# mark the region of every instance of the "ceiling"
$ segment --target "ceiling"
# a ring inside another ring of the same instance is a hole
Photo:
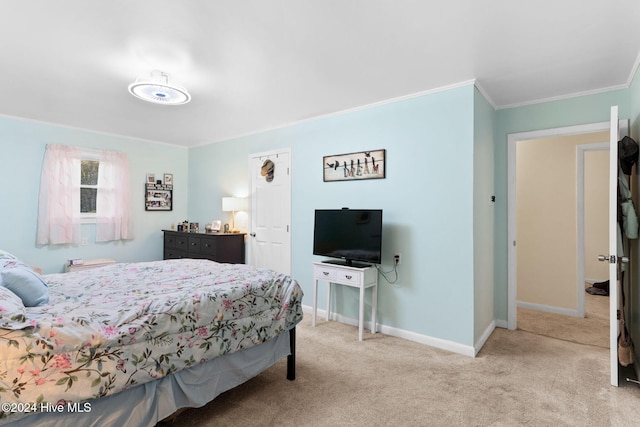
[[[475,81],[496,109],[628,86],[640,51],[640,0],[540,0],[527,2],[508,0],[224,0],[28,0],[0,0],[0,114],[189,147],[220,141],[358,107]],[[127,93],[127,85],[153,69],[168,73],[170,82],[188,88],[193,101],[183,106],[163,106],[142,101]]]

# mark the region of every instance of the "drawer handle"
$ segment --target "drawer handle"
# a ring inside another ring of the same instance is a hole
[[[349,275],[345,275],[346,278],[350,280],[351,280],[353,276]]]
[[[326,271],[322,273],[326,276],[330,275],[329,274],[329,272],[326,272]]]
[[[190,246],[196,246],[198,245],[194,242],[190,244],[192,245]]]

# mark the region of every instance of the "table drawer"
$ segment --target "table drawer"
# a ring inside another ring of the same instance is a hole
[[[361,283],[361,279],[362,275],[356,272],[342,271],[338,271],[336,275],[336,282],[347,284],[359,285]]]
[[[333,268],[327,268],[319,266],[316,266],[314,270],[315,272],[315,277],[318,279],[324,280],[333,281],[336,279],[336,270]]]

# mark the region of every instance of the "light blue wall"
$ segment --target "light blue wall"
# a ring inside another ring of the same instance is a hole
[[[497,121],[495,147],[495,189],[496,193],[495,216],[495,313],[496,319],[507,321],[507,175],[507,138],[509,134],[538,130],[592,123],[605,122],[610,121],[610,107],[618,104],[620,118],[630,118],[629,90],[623,89],[603,93],[525,106],[497,111]],[[545,169],[542,164],[541,170]]]
[[[312,256],[313,213],[316,208],[382,208],[384,212],[383,250],[384,270],[390,269],[393,254],[400,251],[403,256],[398,283],[392,286],[380,278],[378,314],[380,324],[467,345],[473,345],[474,263],[473,231],[474,133],[474,86],[468,86],[337,115],[245,137],[190,149],[189,219],[203,223],[215,218],[227,218],[220,210],[220,198],[232,194],[249,194],[248,158],[250,154],[291,147],[292,156],[292,274],[301,284],[306,295],[303,303],[310,306],[313,286],[312,263],[322,258]],[[387,149],[387,179],[324,183],[322,176],[322,156],[370,150]],[[336,293],[339,303],[338,310],[348,317],[357,318],[358,296],[354,289],[339,289]],[[324,292],[320,292],[320,307],[324,306]]]
[[[188,150],[121,137],[102,134],[12,118],[0,117],[0,226],[0,248],[13,253],[27,263],[42,267],[44,273],[62,272],[66,260],[70,258],[112,258],[118,261],[144,261],[162,259],[162,228],[167,228],[179,218],[187,217],[187,178]],[[35,243],[40,175],[45,148],[48,143],[127,152],[130,165],[130,174],[134,212],[135,240],[122,242],[95,243],[95,225],[82,225],[82,235],[88,237],[88,246],[64,245],[37,247]],[[173,212],[144,212],[144,185],[147,172],[160,176],[165,172],[174,174],[175,187],[174,192],[175,203]]]
[[[474,232],[473,236],[474,252],[474,281],[472,291],[474,295],[474,339],[476,343],[494,320],[494,205],[490,200],[494,194],[494,130],[496,112],[476,88],[474,94]]]

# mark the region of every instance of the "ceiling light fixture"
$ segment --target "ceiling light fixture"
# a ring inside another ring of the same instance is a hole
[[[137,78],[135,83],[129,84],[128,89],[131,94],[143,100],[154,103],[166,105],[179,105],[187,103],[191,100],[190,94],[182,87],[169,84],[167,74],[160,71],[153,70],[148,77]]]

